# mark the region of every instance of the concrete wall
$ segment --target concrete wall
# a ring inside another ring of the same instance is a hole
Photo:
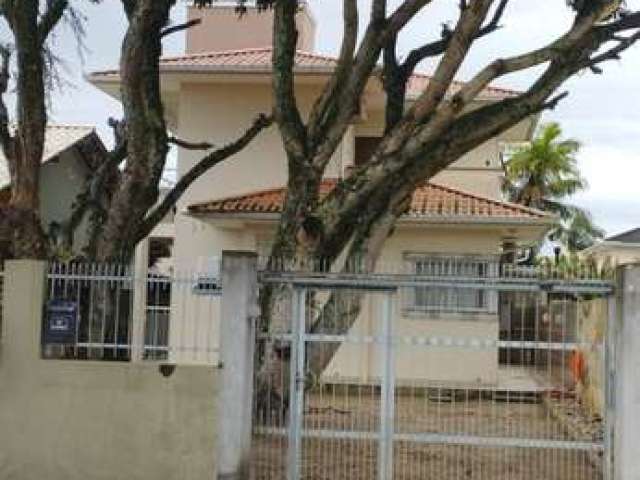
[[[212,367],[178,366],[171,376],[164,377],[155,364],[144,364],[54,361],[40,359],[40,332],[44,277],[44,264],[33,262],[8,262],[5,271],[3,341],[0,353],[0,478],[4,480],[95,480],[181,480],[185,479],[202,480],[215,478],[216,456],[216,426],[217,370]]]

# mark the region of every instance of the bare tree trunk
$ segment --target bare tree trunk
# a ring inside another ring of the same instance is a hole
[[[162,50],[162,31],[168,22],[170,10],[176,0],[142,0],[137,2],[123,2],[129,25],[123,44],[120,65],[122,102],[125,114],[124,123],[126,127],[126,162],[119,186],[113,197],[96,245],[96,258],[100,261],[119,259],[128,260],[133,253],[135,233],[148,211],[158,200],[160,182],[168,150],[168,137],[160,91],[159,60]]]
[[[45,69],[44,62],[45,48],[44,44],[50,31],[60,18],[61,12],[49,10],[45,11],[40,24],[40,6],[38,0],[27,0],[17,5],[6,5],[2,11],[14,36],[18,76],[16,81],[17,109],[16,128],[13,133],[9,124],[8,114],[4,101],[0,101],[0,133],[1,145],[9,166],[11,177],[11,197],[3,215],[2,223],[13,228],[10,235],[12,255],[16,258],[41,258],[46,255],[46,243],[39,216],[39,205],[40,168],[43,154],[47,116],[45,98]],[[7,90],[9,75],[8,65],[9,57],[8,50],[3,46],[3,61],[0,85],[0,98]]]
[[[364,274],[373,272],[385,241],[393,232],[397,218],[407,209],[407,196],[395,203],[392,209],[381,214],[377,213],[361,224],[348,248],[348,252],[342,268],[343,272]],[[288,350],[277,342],[268,342],[258,354],[257,392],[259,396],[268,396],[272,404],[281,405],[284,411],[279,413],[281,417],[288,410],[291,360]],[[362,304],[367,292],[335,290],[329,293],[328,299],[318,308],[318,312],[308,326],[308,334],[345,335],[352,329],[361,312]],[[305,345],[306,351],[306,386],[309,387],[317,383],[340,347],[340,342],[312,342]],[[262,328],[267,332],[283,325],[275,325],[274,312],[285,309],[286,297],[278,296],[278,286],[268,285],[263,288],[263,294],[269,295],[262,307],[266,322]],[[308,264],[324,268],[331,265],[334,261],[320,262],[312,258]],[[315,291],[309,291],[308,303],[314,303],[317,298]],[[266,402],[264,398],[259,397],[258,402]],[[319,251],[325,252],[322,246],[318,245]],[[300,320],[291,318],[292,323]]]

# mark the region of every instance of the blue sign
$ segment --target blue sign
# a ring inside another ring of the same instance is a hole
[[[77,302],[62,300],[50,300],[47,305],[47,311],[44,335],[44,343],[49,344],[74,344],[76,339],[76,329],[78,313]]]

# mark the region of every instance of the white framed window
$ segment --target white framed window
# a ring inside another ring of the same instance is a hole
[[[481,313],[492,314],[497,313],[498,305],[498,296],[496,291],[484,288],[473,287],[469,288],[454,286],[415,286],[407,289],[404,300],[404,308],[407,313],[414,314],[433,312],[456,313]],[[499,270],[499,257],[491,256],[459,255],[455,256],[438,254],[405,254],[405,260],[411,273],[419,277],[462,279],[466,281],[481,280],[496,275]]]

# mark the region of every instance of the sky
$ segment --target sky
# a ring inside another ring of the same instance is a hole
[[[579,165],[589,184],[589,190],[574,197],[571,201],[590,210],[597,224],[612,234],[640,226],[640,87],[640,47],[635,47],[624,54],[623,60],[606,64],[602,76],[584,72],[568,82],[563,88],[571,94],[554,111],[545,113],[541,122],[558,121],[566,136],[578,139],[583,145],[579,158]],[[64,86],[51,95],[50,123],[93,124],[108,145],[112,139],[105,120],[110,116],[121,117],[120,104],[86,83],[85,74],[94,70],[117,66],[121,43],[126,26],[120,1],[104,0],[100,6],[91,5],[87,0],[74,0],[85,16],[85,34],[81,56],[75,36],[64,26],[57,31],[53,46],[54,51],[63,62]],[[571,13],[563,0],[511,0],[498,32],[476,43],[458,75],[460,80],[467,79],[494,58],[521,53],[544,45],[566,30],[571,20]],[[400,56],[430,39],[437,38],[441,24],[455,20],[457,0],[434,0],[432,4],[407,27],[400,37]],[[316,49],[319,53],[336,54],[341,39],[341,2],[337,0],[308,0],[318,25]],[[498,86],[525,89],[535,77],[536,70],[502,78]],[[165,39],[164,50],[166,54],[182,54],[184,42],[180,34]],[[185,2],[178,1],[172,16],[173,22],[180,22],[185,16]],[[0,42],[9,40],[7,30],[0,24]],[[627,0],[629,8],[640,8],[640,0]],[[365,13],[371,0],[358,0],[359,5]],[[434,65],[426,63],[418,68],[428,74]],[[400,0],[388,0],[390,9],[398,4]]]

